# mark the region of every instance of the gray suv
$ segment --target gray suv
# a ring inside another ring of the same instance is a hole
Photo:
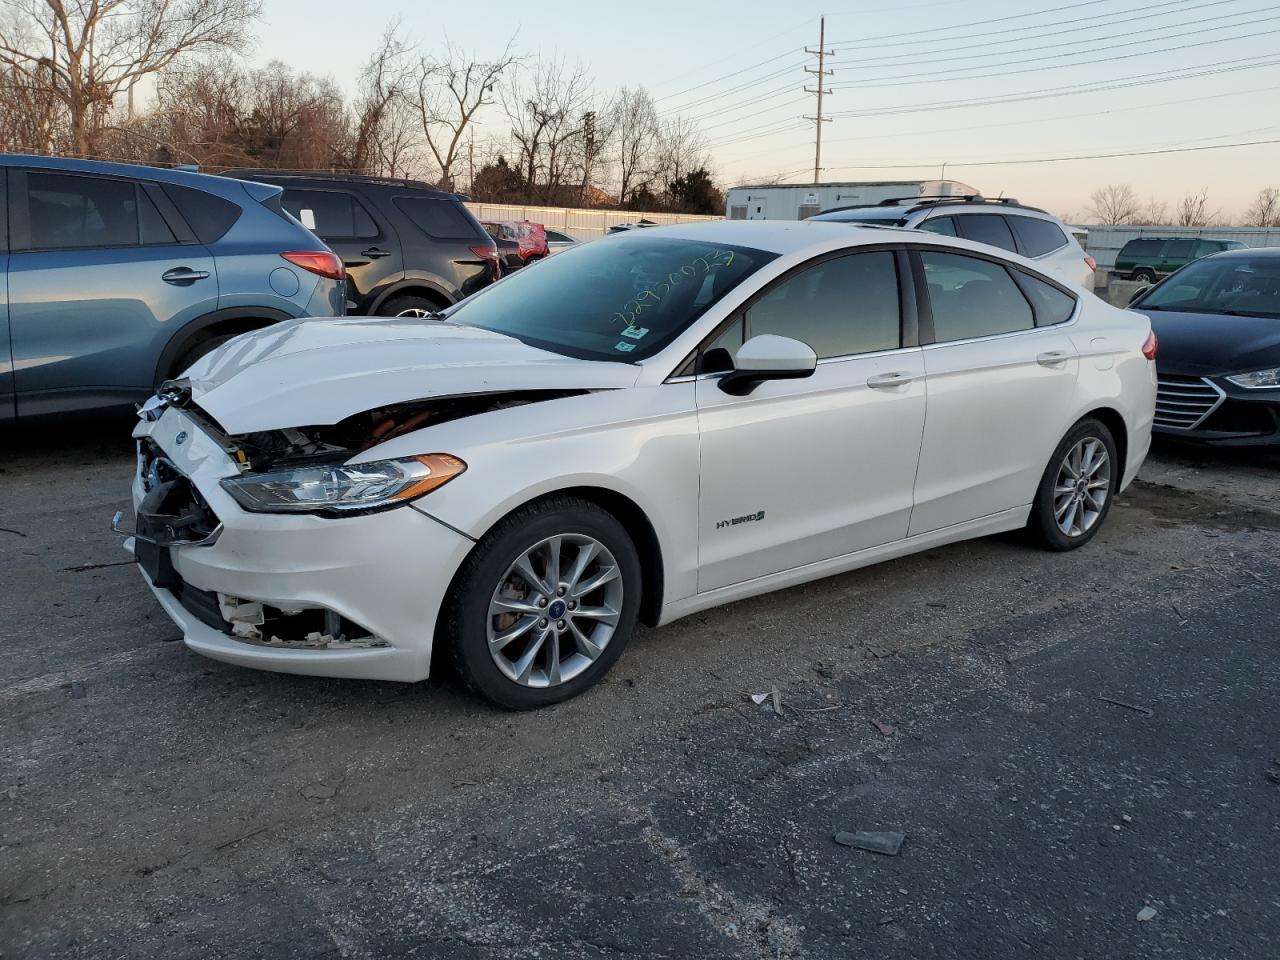
[[[146,398],[159,383],[180,373],[196,359],[237,334],[297,316],[333,317],[345,313],[344,272],[341,260],[281,207],[279,187],[176,170],[35,156],[0,155],[0,419],[123,404]]]

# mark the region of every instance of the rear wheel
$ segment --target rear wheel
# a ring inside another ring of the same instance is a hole
[[[414,295],[405,295],[390,298],[380,306],[377,312],[378,316],[427,318],[444,309],[444,305],[426,297]]]
[[[479,542],[457,575],[440,622],[461,678],[470,688],[503,708],[522,710],[553,704],[574,697],[596,683],[618,659],[634,628],[640,603],[641,575],[638,553],[625,529],[612,515],[586,500],[560,495],[524,506],[503,519]]]
[[[1039,544],[1050,550],[1063,551],[1078,548],[1094,537],[1108,514],[1123,468],[1118,462],[1114,438],[1108,428],[1098,420],[1090,417],[1079,421],[1061,441],[1045,470],[1034,501],[1027,527],[1028,531]]]

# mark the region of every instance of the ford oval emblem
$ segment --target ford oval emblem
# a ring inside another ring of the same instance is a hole
[[[182,445],[186,440],[188,436],[187,431],[180,431],[175,438],[175,444]]]

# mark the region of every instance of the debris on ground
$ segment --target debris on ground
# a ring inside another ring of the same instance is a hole
[[[767,709],[771,708],[774,713],[780,716],[782,713],[782,701],[780,692],[776,687],[767,692],[752,694],[750,696],[751,700],[758,706]],[[766,701],[770,702],[766,707]]]
[[[1154,711],[1149,708],[1104,696],[1099,696],[1095,698],[1101,702],[1107,703],[1133,711],[1141,713],[1148,717],[1154,716]]]
[[[337,786],[322,782],[317,782],[304,786],[300,791],[300,795],[307,799],[320,800],[331,799],[337,794]]]
[[[73,699],[83,699],[86,695],[86,687],[83,681],[72,681],[70,688],[70,694]]]
[[[878,731],[882,735],[886,737],[893,736],[896,732],[896,727],[892,725],[873,718],[870,722]]]
[[[882,647],[871,645],[866,645],[865,649],[877,659],[883,659],[892,656],[892,652]]]
[[[1136,918],[1138,922],[1146,922],[1152,920],[1157,914],[1157,910],[1154,908],[1149,906],[1145,906],[1137,913]]]
[[[838,844],[890,856],[897,856],[905,837],[905,833],[893,831],[862,831],[850,832],[840,831],[835,833],[833,840]]]

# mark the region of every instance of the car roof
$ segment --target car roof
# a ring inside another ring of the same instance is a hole
[[[223,172],[221,176],[247,180],[262,181],[278,185],[291,184],[325,185],[390,189],[400,192],[409,191],[427,194],[441,199],[460,200],[465,199],[464,195],[443,191],[428,182],[408,179],[321,171],[265,168],[235,168]]]
[[[803,221],[762,221],[720,220],[656,227],[636,232],[645,236],[661,236],[733,245],[761,250],[783,256],[794,254],[817,255],[827,251],[889,242],[952,247],[991,254],[1042,271],[1043,267],[1013,252],[991,247],[968,240],[900,227],[807,219]]]
[[[0,154],[0,167],[23,167],[50,171],[74,173],[88,173],[144,179],[190,187],[222,195],[236,195],[228,192],[242,183],[236,179],[176,168],[159,167],[136,163],[114,162],[33,155],[11,154]]]
[[[1211,255],[1213,259],[1254,257],[1273,258],[1280,258],[1280,247],[1245,247],[1228,249]]]

